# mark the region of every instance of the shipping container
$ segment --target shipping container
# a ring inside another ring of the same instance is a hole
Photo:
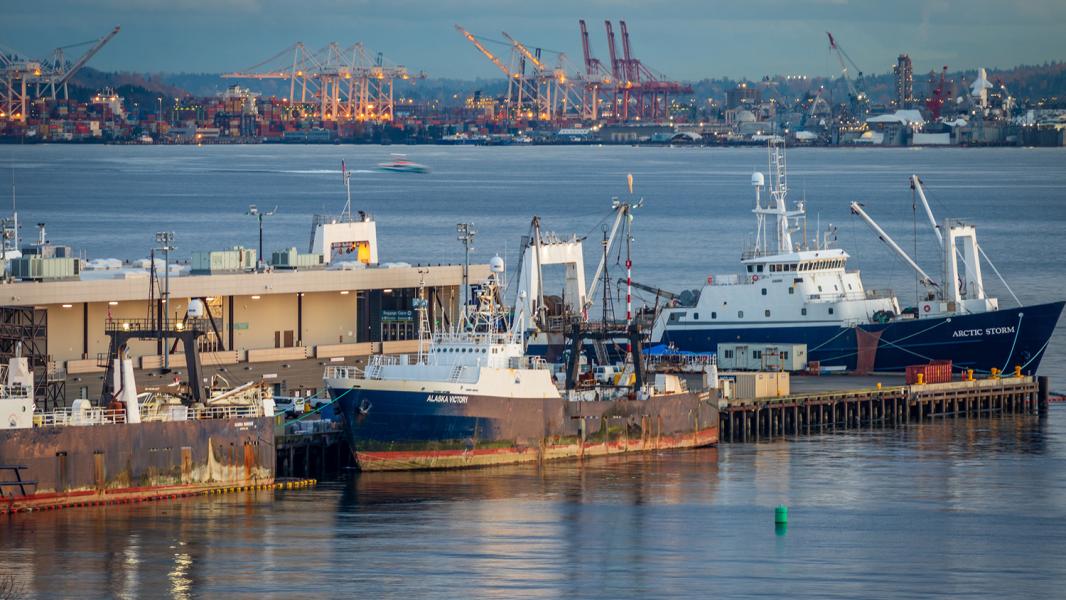
[[[906,384],[911,385],[917,384],[919,374],[921,374],[924,383],[944,383],[952,381],[952,362],[948,360],[946,361],[934,361],[928,364],[916,365],[911,365],[906,367]]]

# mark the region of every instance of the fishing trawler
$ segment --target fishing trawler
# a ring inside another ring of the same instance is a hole
[[[477,287],[458,328],[430,333],[426,302],[421,293],[414,306],[420,318],[418,355],[374,356],[364,370],[348,366],[330,366],[325,371],[325,385],[339,406],[358,468],[366,471],[471,467],[710,445],[717,442],[717,405],[708,392],[689,391],[679,376],[659,374],[649,383],[641,363],[641,334],[634,332],[633,366],[625,380],[633,385],[580,385],[577,379],[577,361],[573,361],[564,382],[557,382],[544,359],[525,355],[524,336],[527,314],[516,301],[517,313],[505,309],[502,300],[503,260],[496,256],[490,263],[490,277]],[[571,356],[581,355],[579,343]]]
[[[694,299],[662,311],[657,318],[650,339],[693,351],[716,351],[719,343],[734,342],[807,344],[808,360],[850,371],[902,371],[908,366],[949,359],[956,369],[973,369],[978,372],[1005,371],[1020,367],[1023,372],[1035,374],[1065,304],[1061,302],[1001,309],[998,299],[987,296],[982,276],[982,258],[999,274],[977,242],[975,226],[954,219],[936,222],[917,175],[910,179],[943,251],[943,276],[939,280],[929,275],[855,202],[850,207],[915,272],[927,293],[915,307],[901,308],[898,298],[888,291],[866,289],[858,271],[846,269],[849,256],[843,249],[831,247],[832,231],[820,233],[814,245],[796,243],[792,237],[805,217],[804,203],[788,204],[785,158],[781,142],[769,142],[770,201],[763,205],[762,190],[767,185],[762,173],[754,173],[756,229],[754,244],[741,255],[742,273],[710,276]]]

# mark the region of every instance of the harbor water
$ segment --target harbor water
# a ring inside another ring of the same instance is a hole
[[[0,575],[32,597],[253,597],[279,592],[298,597],[403,596],[489,597],[746,596],[781,597],[1052,597],[1066,584],[1066,565],[1059,558],[1066,539],[1066,409],[1054,407],[1044,421],[1032,416],[960,421],[687,452],[453,473],[364,474],[306,491],[260,492],[147,504],[20,515],[0,521]],[[25,241],[34,237],[32,223],[46,222],[49,240],[74,246],[92,259],[145,257],[157,230],[174,230],[180,258],[200,249],[258,245],[258,222],[244,213],[252,203],[279,211],[264,221],[266,251],[307,244],[311,213],[339,211],[344,202],[340,161],[352,169],[353,208],[375,214],[382,262],[460,262],[455,223],[472,221],[478,231],[473,259],[484,261],[498,252],[512,263],[531,216],[540,215],[545,230],[598,237],[613,196],[627,196],[625,175],[632,172],[645,206],[635,214],[634,280],[674,291],[698,287],[710,275],[736,272],[740,253],[753,231],[751,172],[766,169],[765,148],[240,146],[170,147],[0,146],[0,182],[13,177]],[[932,273],[940,273],[935,239],[913,204],[908,175],[922,175],[935,214],[977,223],[979,241],[1023,304],[1061,300],[1066,278],[1066,153],[1061,149],[877,149],[796,149],[788,152],[790,197],[807,201],[809,239],[829,225],[870,289],[894,288],[905,306],[916,297],[915,277],[846,208],[856,200]],[[1041,367],[1056,389],[1066,389],[1066,339],[1061,323]],[[383,173],[374,169],[394,151],[433,169],[429,174]],[[984,281],[1003,306],[1015,305],[1011,294],[987,267]],[[788,506],[788,529],[774,530],[774,508]],[[596,262],[596,244],[586,245],[586,262]]]

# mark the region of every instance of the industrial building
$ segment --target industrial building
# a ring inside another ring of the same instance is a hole
[[[427,302],[430,325],[445,327],[453,325],[460,311],[463,265],[411,266],[404,263],[378,265],[375,223],[368,218],[316,218],[316,231],[309,255],[291,249],[273,253],[271,264],[256,260],[256,251],[244,249],[196,253],[190,265],[166,265],[160,260],[112,265],[76,259],[67,247],[42,244],[22,248],[23,256],[11,259],[11,274],[0,285],[0,355],[28,355],[38,383],[39,403],[62,406],[79,397],[96,397],[100,392],[110,346],[109,330],[182,330],[183,324],[195,322],[203,334],[196,337],[204,382],[221,373],[231,385],[263,377],[273,380],[276,394],[319,389],[324,363],[356,360],[374,353],[411,352],[417,348],[420,327],[412,306],[421,293]],[[185,376],[185,349],[173,339],[154,338],[129,341],[126,351],[141,370],[140,381],[167,385]],[[469,279],[476,282],[488,275],[487,265],[470,265]]]

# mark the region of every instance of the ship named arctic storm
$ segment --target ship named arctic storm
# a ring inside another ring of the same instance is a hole
[[[476,301],[468,310],[463,327],[426,336],[430,329],[424,301],[414,305],[420,316],[420,350],[416,356],[375,356],[363,371],[353,367],[327,367],[324,383],[341,408],[346,434],[360,470],[396,470],[470,467],[709,445],[718,442],[718,406],[710,393],[689,391],[676,375],[659,374],[654,385],[645,384],[637,334],[633,387],[606,386],[560,390],[542,358],[524,356],[524,313],[510,318],[502,306],[500,286],[504,263],[498,256],[491,261],[491,277],[476,290]]]
[[[809,360],[851,371],[902,371],[909,365],[949,359],[956,369],[1007,371],[1019,367],[1026,373],[1036,373],[1065,302],[1001,308],[997,299],[986,295],[981,260],[991,263],[977,242],[975,226],[949,218],[937,224],[917,175],[910,180],[943,251],[943,275],[939,281],[928,274],[856,203],[851,204],[852,213],[862,218],[902,261],[914,270],[927,293],[914,308],[901,310],[898,299],[890,292],[865,289],[858,271],[846,270],[849,255],[842,249],[830,247],[828,234],[810,246],[794,243],[792,235],[806,216],[802,202],[788,207],[784,154],[779,142],[770,141],[770,200],[764,205],[760,193],[766,182],[761,173],[752,174],[757,225],[754,245],[742,254],[742,274],[710,277],[693,301],[660,312],[650,339],[693,351],[716,351],[719,343],[739,342],[807,344]]]

